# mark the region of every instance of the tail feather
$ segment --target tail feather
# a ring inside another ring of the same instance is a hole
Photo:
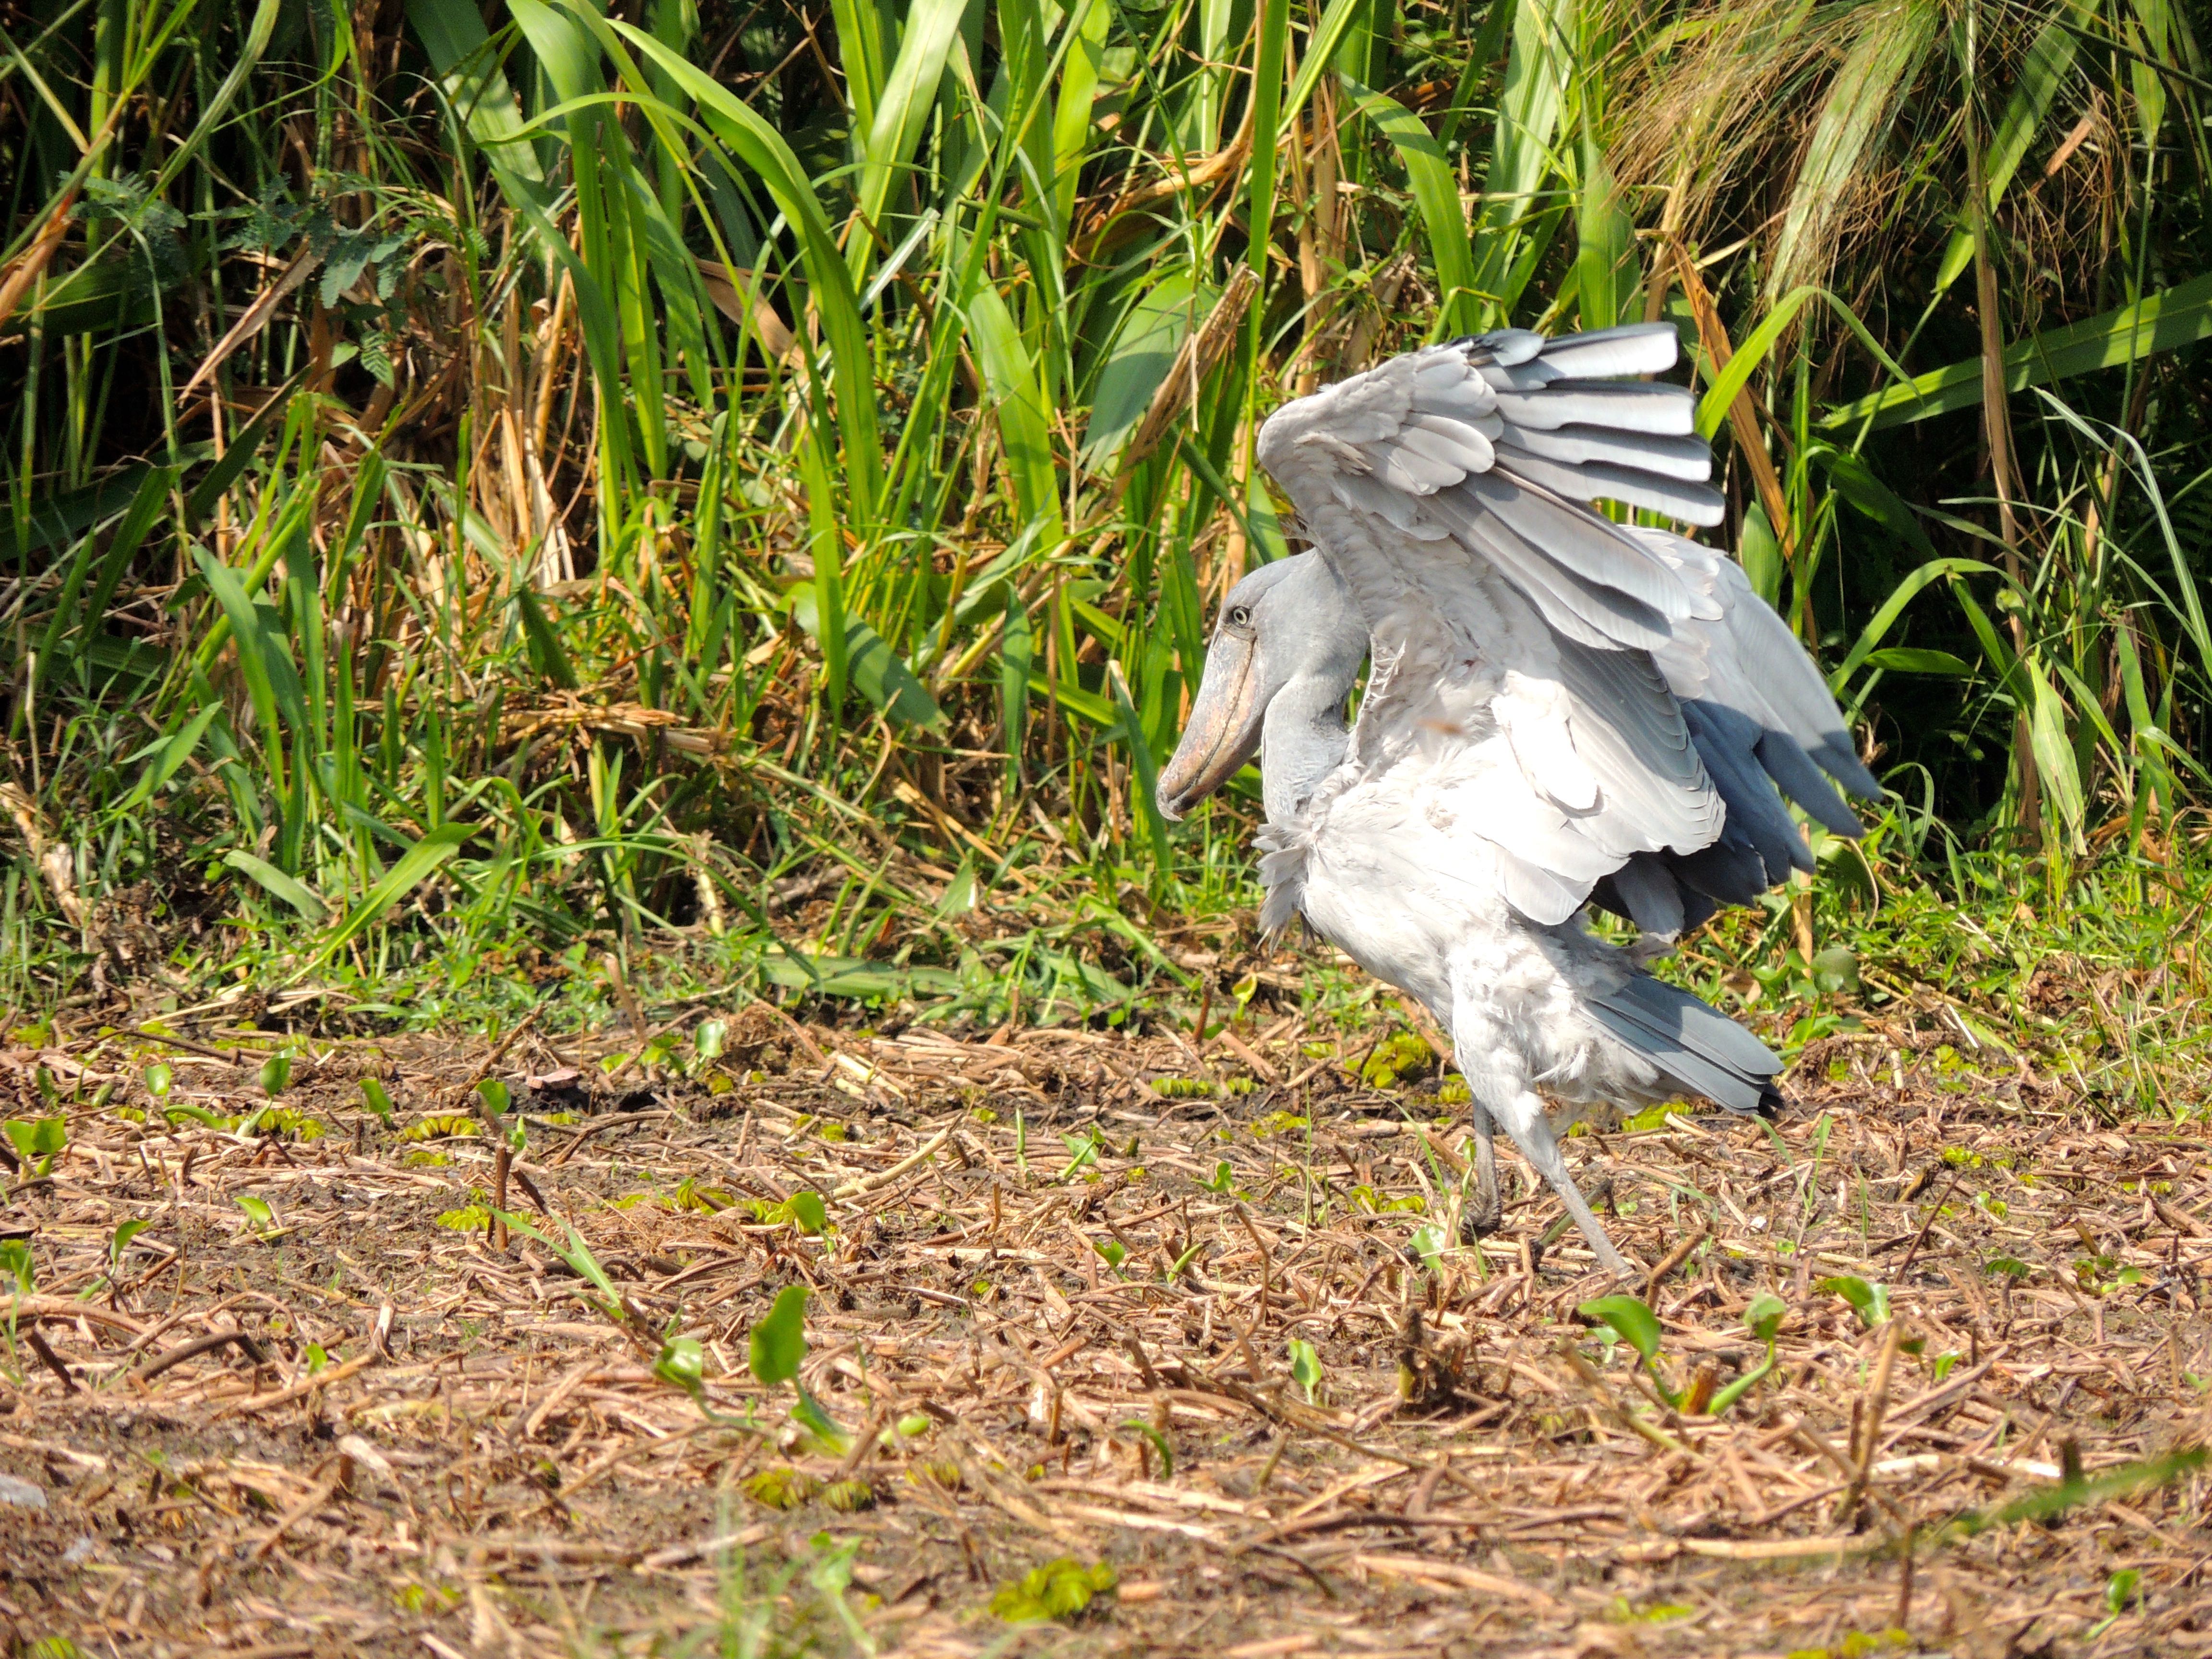
[[[1746,1029],[1692,995],[1644,973],[1636,973],[1617,991],[1591,997],[1586,1005],[1594,1017],[1620,1041],[1656,1064],[1672,1082],[1730,1112],[1745,1115],[1769,1115],[1783,1103],[1774,1082],[1783,1061]]]

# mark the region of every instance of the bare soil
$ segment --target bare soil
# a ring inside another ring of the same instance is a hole
[[[1365,1041],[1255,1023],[1211,1044],[1061,1031],[966,1040],[799,1029],[759,1004],[736,1018],[720,1062],[605,1068],[595,1047],[346,1040],[301,1061],[276,1103],[297,1117],[221,1128],[167,1107],[234,1119],[268,1104],[254,1080],[266,1033],[202,1030],[162,1102],[147,1095],[145,1039],[0,1050],[0,1109],[27,1123],[64,1103],[70,1142],[47,1176],[10,1170],[0,1238],[26,1243],[35,1290],[14,1300],[0,1419],[0,1651],[47,1656],[776,1652],[1328,1654],[2191,1654],[2212,1649],[2212,1543],[2195,1462],[2212,1364],[2201,1267],[2212,1259],[2212,1194],[2194,1124],[2102,1121],[2061,1082],[1996,1050],[1959,1052],[1899,1023],[1808,1048],[1778,1126],[1700,1118],[1572,1142],[1586,1191],[1608,1179],[1614,1238],[1658,1276],[1662,1384],[1708,1395],[1762,1360],[1743,1316],[1762,1291],[1788,1304],[1774,1369],[1720,1416],[1672,1407],[1576,1306],[1610,1288],[1511,1157],[1504,1231],[1455,1247],[1463,1109],[1352,1083]],[[574,1226],[620,1298],[617,1306],[541,1243],[489,1226],[495,1158],[472,1085],[502,1077],[528,1127],[506,1202],[550,1239]],[[754,1380],[748,1336],[788,1285],[807,1286],[802,1382],[844,1438],[804,1433],[791,1388]],[[1052,1622],[1009,1623],[1009,1586],[1054,1561],[1109,1568],[1115,1587]],[[391,1128],[362,1109],[362,1077],[380,1077],[399,1109]],[[802,1191],[826,1199],[825,1236],[785,1218]],[[1837,1279],[1884,1287],[1888,1308],[1855,1309]],[[150,1221],[110,1260],[118,1223]]]

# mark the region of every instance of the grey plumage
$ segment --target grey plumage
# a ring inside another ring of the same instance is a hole
[[[1607,1269],[1625,1267],[1567,1173],[1552,1114],[1700,1095],[1734,1112],[1773,1109],[1780,1060],[1734,1021],[1643,971],[1643,952],[1813,863],[1785,798],[1838,835],[1858,828],[1842,790],[1875,793],[1817,667],[1733,562],[1672,532],[1613,521],[1585,505],[1599,497],[1650,507],[1691,523],[1717,523],[1723,509],[1688,392],[1666,383],[1603,379],[1662,373],[1678,351],[1670,327],[1634,325],[1559,341],[1512,329],[1412,353],[1284,407],[1261,430],[1257,456],[1292,500],[1328,579],[1248,576],[1230,595],[1182,744],[1162,775],[1162,805],[1177,815],[1260,744],[1269,814],[1261,841],[1267,927],[1298,915],[1376,975],[1419,997],[1449,1028],[1472,1095],[1480,1170],[1498,1123],[1560,1195]],[[1633,954],[1593,936],[1577,913],[1592,902],[1629,915],[1644,935]],[[1356,727],[1342,726],[1362,631],[1372,665]],[[1302,626],[1262,625],[1292,592],[1313,595]],[[1478,1208],[1496,1199],[1486,1172]]]
[[[1733,1113],[1753,1115],[1778,1109],[1783,1102],[1772,1081],[1783,1066],[1779,1058],[1741,1027],[1687,992],[1638,972],[1617,990],[1595,994],[1587,1000],[1590,1012],[1620,1039],[1657,1064],[1685,1092],[1699,1095]]]

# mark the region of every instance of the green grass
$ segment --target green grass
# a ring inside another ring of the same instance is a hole
[[[0,41],[0,1004],[40,1011],[129,982],[149,1006],[337,987],[363,1018],[499,1023],[555,990],[580,1021],[726,985],[1024,1021],[1115,1018],[1205,994],[1182,959],[1225,938],[1248,898],[1250,786],[1172,831],[1150,805],[1219,592],[1287,534],[1251,453],[1257,423],[1284,398],[1420,340],[1507,322],[1561,330],[1663,317],[1680,327],[1735,505],[1727,539],[1825,662],[1897,797],[1875,856],[1891,897],[1860,949],[1925,894],[1929,918],[2033,889],[2084,961],[2154,935],[2197,878],[2179,818],[2200,787],[2209,634],[2191,561],[2212,526],[2212,444],[2199,368],[2212,321],[2201,51],[2184,9],[2125,5],[1604,7],[1559,0],[1029,4],[796,7],[414,0],[401,22],[313,4],[82,0]],[[1786,975],[1785,927],[1730,923],[1731,971]],[[1849,855],[1825,862],[1821,906],[1853,892]]]

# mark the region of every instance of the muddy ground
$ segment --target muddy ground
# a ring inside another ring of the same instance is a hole
[[[1149,1652],[1196,1655],[2185,1654],[2212,1650],[2212,1545],[2197,1465],[2212,1363],[2202,1269],[2212,1258],[2212,1191],[2196,1125],[2131,1120],[2123,1131],[2023,1060],[1881,1022],[1802,1055],[1778,1126],[1687,1116],[1570,1144],[1663,1327],[1655,1376],[1575,1310],[1608,1287],[1510,1156],[1504,1230],[1457,1243],[1464,1112],[1424,1079],[1382,1091],[1354,1081],[1371,1040],[1255,1021],[1206,1046],[1103,1033],[879,1036],[810,1028],[757,1004],[732,1019],[718,1060],[666,1042],[626,1063],[524,1030],[495,1046],[395,1039],[317,1042],[271,1101],[256,1079],[270,1034],[213,1024],[180,1044],[134,1035],[0,1048],[0,1108],[21,1124],[64,1115],[66,1148],[14,1156],[0,1231],[23,1270],[0,1392],[0,1653],[154,1655]],[[750,1338],[785,1287],[805,1286],[803,1389],[755,1378]],[[1760,1366],[1766,1348],[1745,1326],[1765,1295],[1784,1305],[1771,1367],[1717,1414],[1695,1409]],[[586,1261],[494,1224],[497,1140],[520,1117],[507,1209]],[[482,1079],[507,1084],[510,1115],[485,1123]],[[395,1103],[389,1127],[364,1104],[368,1078]]]

